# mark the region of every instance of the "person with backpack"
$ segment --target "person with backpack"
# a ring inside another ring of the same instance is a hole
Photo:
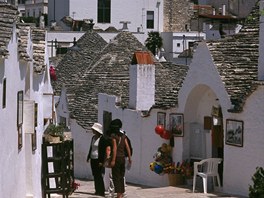
[[[112,177],[114,185],[115,193],[117,193],[117,198],[122,198],[125,191],[125,184],[124,180],[125,174],[125,161],[126,155],[125,157],[125,152],[127,152],[128,163],[131,165],[132,164],[131,155],[131,151],[128,143],[127,136],[121,132],[122,123],[120,119],[114,119],[110,124],[111,135],[112,143],[112,157],[111,161],[112,173]]]

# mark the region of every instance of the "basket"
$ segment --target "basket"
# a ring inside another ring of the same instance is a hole
[[[172,186],[179,186],[184,184],[184,179],[182,175],[180,174],[168,174],[169,181],[169,185]]]
[[[60,143],[61,141],[60,142],[60,137],[58,136],[54,136],[47,134],[45,134],[44,137],[45,137],[45,141],[51,143]]]

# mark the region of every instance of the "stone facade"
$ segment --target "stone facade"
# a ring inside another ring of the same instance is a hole
[[[190,20],[193,12],[192,5],[194,5],[187,0],[164,0],[164,17],[163,21],[164,27],[164,32],[184,32],[189,29],[190,25]]]

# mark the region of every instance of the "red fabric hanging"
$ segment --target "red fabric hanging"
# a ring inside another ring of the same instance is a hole
[[[52,80],[56,81],[57,79],[55,69],[53,66],[50,66],[50,76]]]

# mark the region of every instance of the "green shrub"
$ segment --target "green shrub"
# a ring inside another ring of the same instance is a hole
[[[63,134],[65,130],[63,125],[58,125],[50,124],[45,131],[45,133],[50,134],[48,135],[63,137]]]
[[[156,54],[156,50],[161,48],[163,45],[163,41],[159,33],[160,32],[149,32],[148,34],[148,38],[146,39],[145,44],[149,51],[150,50],[154,55]]]
[[[256,170],[255,174],[252,177],[253,185],[250,185],[249,188],[249,198],[264,198],[264,169],[261,167],[257,167]]]

